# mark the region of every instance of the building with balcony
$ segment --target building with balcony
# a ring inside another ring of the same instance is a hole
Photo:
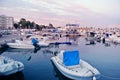
[[[6,16],[4,15],[0,15],[0,28],[1,30],[8,29],[13,29],[14,23],[14,18],[12,17]]]

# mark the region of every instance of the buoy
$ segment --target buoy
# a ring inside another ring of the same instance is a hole
[[[94,75],[93,80],[96,80],[96,77]]]

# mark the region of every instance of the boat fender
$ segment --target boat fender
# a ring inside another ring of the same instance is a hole
[[[94,75],[93,80],[96,80],[96,77]]]

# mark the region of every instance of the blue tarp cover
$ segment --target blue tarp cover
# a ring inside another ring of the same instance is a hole
[[[65,51],[63,54],[63,61],[64,65],[69,66],[75,65],[79,64],[80,57],[79,56],[79,51]]]
[[[55,30],[54,28],[53,32],[57,32],[56,28]]]
[[[38,40],[34,38],[32,38],[32,44],[34,44],[38,43]]]

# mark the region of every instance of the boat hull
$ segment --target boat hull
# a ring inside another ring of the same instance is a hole
[[[14,48],[23,49],[34,49],[34,46],[31,44],[32,45],[24,44],[12,43],[7,43],[7,44],[10,48]]]
[[[73,73],[75,72],[68,70],[70,69],[66,69],[64,66],[60,66],[62,65],[58,62],[56,61],[58,61],[57,58],[58,57],[52,57],[51,59],[54,64],[61,73],[65,76],[71,79],[79,80],[83,79],[84,80],[91,80],[92,79],[94,75],[92,73],[88,73],[88,75],[79,74]],[[95,68],[95,77],[99,78],[100,76],[99,70],[98,72]],[[82,62],[86,64],[86,62],[82,60]],[[89,65],[88,62],[87,65]],[[91,67],[91,66],[90,65],[90,67]]]
[[[21,71],[25,68],[24,67],[23,63],[22,63],[18,61],[14,61],[14,60],[7,57],[1,56],[0,57],[0,76],[5,76],[16,73],[17,72]]]

